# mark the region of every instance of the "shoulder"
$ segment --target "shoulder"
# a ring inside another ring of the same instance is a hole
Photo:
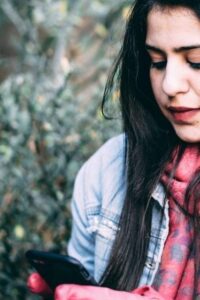
[[[124,157],[125,143],[125,136],[126,135],[122,134],[117,136],[110,139],[97,150],[90,158],[86,163],[85,166],[88,167],[92,167],[92,168],[96,165],[98,165],[102,167],[100,168],[105,168],[117,162],[121,162],[122,161]]]
[[[77,176],[75,184],[76,190],[80,189],[78,187],[84,188],[86,206],[101,205],[103,201],[107,201],[105,199],[111,198],[114,193],[117,193],[117,189],[119,189],[123,179],[125,144],[125,134],[121,134],[117,136],[110,139],[97,150],[84,164],[80,170]]]
[[[121,134],[117,136],[110,139],[97,150],[84,164],[80,170],[78,174],[78,177],[84,174],[88,176],[87,178],[93,179],[92,178],[102,177],[104,174],[104,172],[108,172],[110,169],[114,169],[120,165],[122,165],[124,160],[125,144],[125,134]],[[92,177],[90,178],[90,174]]]

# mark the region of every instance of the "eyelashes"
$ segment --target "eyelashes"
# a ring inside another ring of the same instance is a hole
[[[151,62],[150,67],[152,69],[162,70],[165,69],[165,68],[167,64],[167,62],[165,61],[162,61],[158,62]],[[196,70],[200,70],[200,61],[199,63],[195,63],[188,61],[186,62],[189,64],[191,68]]]
[[[192,68],[195,69],[200,70],[200,63],[190,63],[192,62],[189,63]]]
[[[166,62],[164,61],[160,61],[162,62],[151,62],[150,68],[155,68],[153,69],[161,70],[165,68],[166,66]]]

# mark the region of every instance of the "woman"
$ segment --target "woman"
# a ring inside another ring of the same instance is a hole
[[[86,299],[90,300],[107,299],[182,299],[196,299],[200,293],[200,257],[199,252],[200,236],[199,232],[200,218],[199,190],[200,175],[199,171],[200,163],[199,147],[200,135],[200,0],[136,0],[127,25],[123,46],[111,77],[108,81],[105,93],[104,102],[111,92],[116,73],[120,75],[120,98],[125,134],[108,141],[82,168],[76,180],[73,205],[74,224],[69,247],[69,254],[78,258],[104,287],[82,287],[74,285],[63,285],[56,288],[55,299]],[[33,293],[47,292],[47,286],[36,273],[29,278],[28,284]]]

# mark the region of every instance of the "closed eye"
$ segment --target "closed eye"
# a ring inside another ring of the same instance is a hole
[[[159,70],[163,70],[166,66],[166,61],[162,61],[158,62],[151,62],[150,68],[153,68]],[[200,70],[200,61],[199,63],[195,63],[188,61],[188,65],[189,64],[191,68],[198,70]]]
[[[151,62],[150,68],[153,68],[159,70],[163,70],[166,66],[166,61],[162,61],[158,62]]]
[[[191,67],[191,68],[195,69],[200,70],[200,63],[196,63],[190,62],[188,60],[188,62]]]

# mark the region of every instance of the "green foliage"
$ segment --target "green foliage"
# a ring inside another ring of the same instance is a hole
[[[131,1],[95,1],[83,0],[79,1],[49,0],[42,1],[34,0],[2,0],[0,4],[1,28],[6,31],[9,49],[12,48],[12,58],[1,54],[2,72],[0,90],[0,183],[0,294],[2,299],[36,299],[26,290],[26,279],[30,270],[24,258],[24,252],[29,248],[43,249],[61,252],[65,252],[71,226],[70,205],[74,178],[78,170],[85,160],[105,141],[110,137],[121,132],[120,118],[105,122],[100,109],[100,105],[104,87],[111,63],[119,49],[126,14]],[[118,114],[118,92],[116,87],[111,100],[114,112]]]

